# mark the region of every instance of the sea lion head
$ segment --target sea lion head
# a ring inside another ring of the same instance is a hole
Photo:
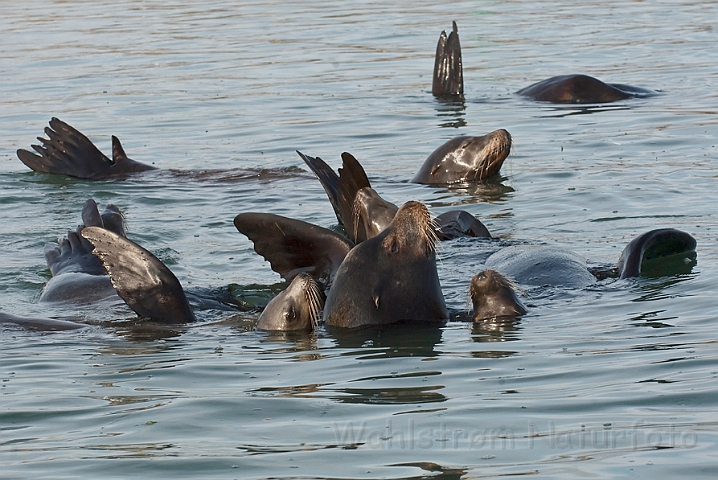
[[[299,273],[292,281],[288,287],[269,302],[261,314],[257,326],[259,330],[280,331],[310,331],[318,325],[321,311],[324,301],[319,286],[309,274]]]
[[[493,270],[486,270],[472,277],[470,288],[470,295],[474,308],[473,321],[476,322],[484,320],[488,320],[500,317],[513,317],[520,316],[526,313],[526,309],[516,296],[514,284],[504,276]]]

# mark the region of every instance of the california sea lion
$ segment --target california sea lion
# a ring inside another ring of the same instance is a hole
[[[472,317],[474,322],[493,319],[500,317],[516,317],[526,314],[526,309],[516,295],[514,284],[503,275],[493,270],[486,270],[472,277],[470,288],[470,294],[474,311]]]
[[[390,224],[398,209],[396,205],[383,199],[371,186],[363,168],[353,155],[346,152],[342,153],[343,166],[335,173],[320,157],[313,157],[297,152],[318,178],[329,198],[339,222],[344,228],[350,240],[355,243],[359,243],[380,233]],[[472,215],[467,212],[459,210],[452,210],[439,215],[434,222],[439,240],[447,240],[463,236],[483,237],[492,238],[484,225]]]
[[[521,89],[517,93],[537,101],[561,104],[585,104],[606,103],[633,98],[650,96],[656,93],[646,89],[620,84],[608,84],[588,75],[579,74],[555,76]]]
[[[562,104],[584,104],[607,103],[631,98],[652,96],[656,93],[650,90],[623,84],[608,84],[587,75],[575,74],[552,77],[519,90],[517,94],[528,97],[534,100]],[[453,30],[447,39],[445,32],[441,33],[437,46],[432,88],[433,95],[440,98],[463,95],[463,77],[460,45],[456,23],[453,21]]]
[[[63,121],[53,117],[44,131],[49,138],[37,137],[43,145],[31,145],[39,155],[23,149],[17,150],[18,158],[26,165],[34,171],[43,173],[60,174],[78,178],[95,180],[155,169],[156,168],[133,160],[127,157],[117,137],[112,136],[112,161],[106,156],[83,134]]]
[[[661,275],[670,275],[689,271],[695,263],[696,255],[696,240],[688,233],[670,228],[650,230],[633,239],[624,249],[618,261],[616,268],[589,270],[584,259],[575,253],[561,249],[544,246],[531,246],[519,245],[506,247],[488,257],[485,263],[487,267],[500,272],[520,284],[536,286],[549,285],[571,287],[581,287],[589,285],[598,279],[613,278],[628,278],[655,272]]]
[[[274,331],[310,331],[319,324],[321,310],[324,304],[323,295],[314,279],[308,273],[298,273],[288,287],[271,300],[263,310],[257,323],[257,328],[261,330]]]
[[[483,136],[462,136],[453,138],[442,145],[429,155],[420,169],[411,181],[415,183],[428,184],[449,184],[479,181],[488,178],[497,174],[510,152],[512,139],[508,131],[500,129]]]
[[[681,273],[690,270],[695,263],[697,242],[692,236],[685,232],[671,228],[663,228],[649,231],[633,239],[623,250],[618,261],[619,278],[626,278],[638,276],[644,273],[656,273],[660,275],[671,274],[677,269]]]
[[[446,320],[448,316],[436,269],[435,244],[436,238],[429,213],[425,206],[418,202],[407,202],[399,210],[389,226],[378,235],[359,244],[349,252],[337,271],[326,300],[323,318],[328,325],[350,328],[368,325],[382,325],[405,321],[425,321],[440,322]]]

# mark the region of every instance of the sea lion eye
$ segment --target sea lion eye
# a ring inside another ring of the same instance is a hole
[[[293,306],[291,306],[284,314],[286,320],[288,321],[292,321],[296,319],[296,314],[295,310]]]

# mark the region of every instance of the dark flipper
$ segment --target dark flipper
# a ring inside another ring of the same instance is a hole
[[[436,217],[435,221],[437,233],[439,240],[448,240],[466,236],[484,238],[493,238],[482,222],[468,212],[461,210],[452,210],[443,213]]]
[[[647,270],[655,271],[662,275],[685,272],[690,270],[695,262],[695,249],[697,244],[695,238],[687,233],[671,228],[653,230],[638,236],[625,247],[618,261],[618,267],[620,278],[625,278],[639,276]],[[671,259],[677,261],[672,263]]]
[[[339,193],[339,175],[319,157],[310,157],[298,151],[297,152],[313,172],[314,172],[328,196],[336,215],[341,223],[341,219],[338,205]]]
[[[453,22],[453,30],[447,38],[445,31],[442,31],[437,45],[432,87],[432,94],[437,97],[462,96],[464,92],[463,77],[463,71],[460,44],[456,22]]]
[[[236,228],[254,242],[254,250],[269,262],[273,270],[289,281],[300,272],[309,273],[322,288],[327,288],[340,264],[353,245],[349,240],[327,229],[301,221],[272,214],[258,213],[242,213],[233,220]]]
[[[37,137],[43,145],[31,145],[38,154],[22,149],[17,150],[18,158],[26,165],[36,172],[66,175],[83,179],[100,179],[112,176],[155,169],[154,167],[137,162],[128,158],[125,154],[117,138],[113,136],[113,161],[104,155],[85,135],[66,123],[56,118],[52,118],[49,125],[44,131],[48,138]]]
[[[36,172],[62,174],[82,178],[94,178],[97,173],[108,170],[112,164],[111,160],[107,157],[83,134],[64,122],[56,118],[51,118],[50,127],[45,127],[45,133],[48,138],[37,137],[43,145],[32,145],[32,147],[40,156],[23,149],[17,151],[17,155],[23,163]]]
[[[100,258],[111,279],[113,285],[120,296],[140,317],[150,318],[156,321],[166,323],[183,323],[195,320],[182,287],[175,276],[163,263],[147,250],[127,239],[105,229],[94,227],[86,227],[80,234],[94,246],[94,254]]]

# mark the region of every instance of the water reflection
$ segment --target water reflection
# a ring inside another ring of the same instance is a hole
[[[420,476],[404,477],[405,480],[422,479],[453,480],[459,480],[468,473],[468,469],[446,467],[432,462],[409,462],[407,463],[403,463],[390,465],[388,466],[405,467],[417,467],[427,472],[428,473]]]
[[[634,280],[637,293],[640,295],[632,301],[636,302],[651,301],[667,299],[676,297],[676,292],[667,292],[671,287],[685,281],[689,280],[693,278],[693,274],[683,275],[664,276],[656,278],[645,278],[642,271],[642,276]]]
[[[445,388],[443,385],[427,386],[418,387],[386,388],[372,388],[368,389],[356,388],[343,388],[332,390],[338,395],[328,395],[327,398],[334,400],[340,403],[359,404],[421,404],[447,401],[447,397],[442,394],[435,391]]]
[[[434,193],[437,198],[428,203],[432,207],[445,207],[463,205],[469,205],[482,202],[485,203],[496,203],[508,200],[515,191],[512,187],[504,184],[509,178],[502,176],[495,176],[479,182],[471,183],[462,183],[439,187]]]
[[[552,106],[546,109],[553,113],[542,116],[545,118],[562,118],[577,115],[581,115],[611,111],[629,110],[631,108],[627,105],[601,105],[577,106],[579,105],[571,106]]]
[[[117,335],[122,337],[132,342],[143,343],[149,343],[178,337],[187,332],[189,326],[183,325],[170,325],[153,322],[138,318],[132,320],[111,325],[111,327]],[[154,348],[154,344],[149,347]]]
[[[672,328],[675,326],[665,322],[668,320],[676,320],[678,317],[660,317],[666,310],[657,310],[659,311],[647,312],[635,316],[631,318],[632,323],[637,326],[648,326],[654,328]]]
[[[442,99],[436,99],[435,107],[437,112],[437,116],[440,120],[438,126],[442,128],[458,128],[468,126],[465,118],[465,111],[466,105],[463,97],[458,96]]]
[[[390,357],[434,357],[442,353],[435,350],[435,346],[441,341],[442,331],[440,327],[434,324],[398,324],[357,329],[342,329],[329,326],[325,327],[335,340],[339,348],[353,349],[343,355],[356,356],[358,360],[366,359],[378,359]]]
[[[273,387],[262,387],[250,391],[252,395],[266,397],[321,398],[331,399],[340,403],[363,404],[417,404],[442,402],[448,398],[435,391],[446,388],[442,385],[426,385],[418,387],[403,387],[361,388],[357,387],[347,388],[325,388],[334,384],[327,383],[323,384],[313,384]]]

